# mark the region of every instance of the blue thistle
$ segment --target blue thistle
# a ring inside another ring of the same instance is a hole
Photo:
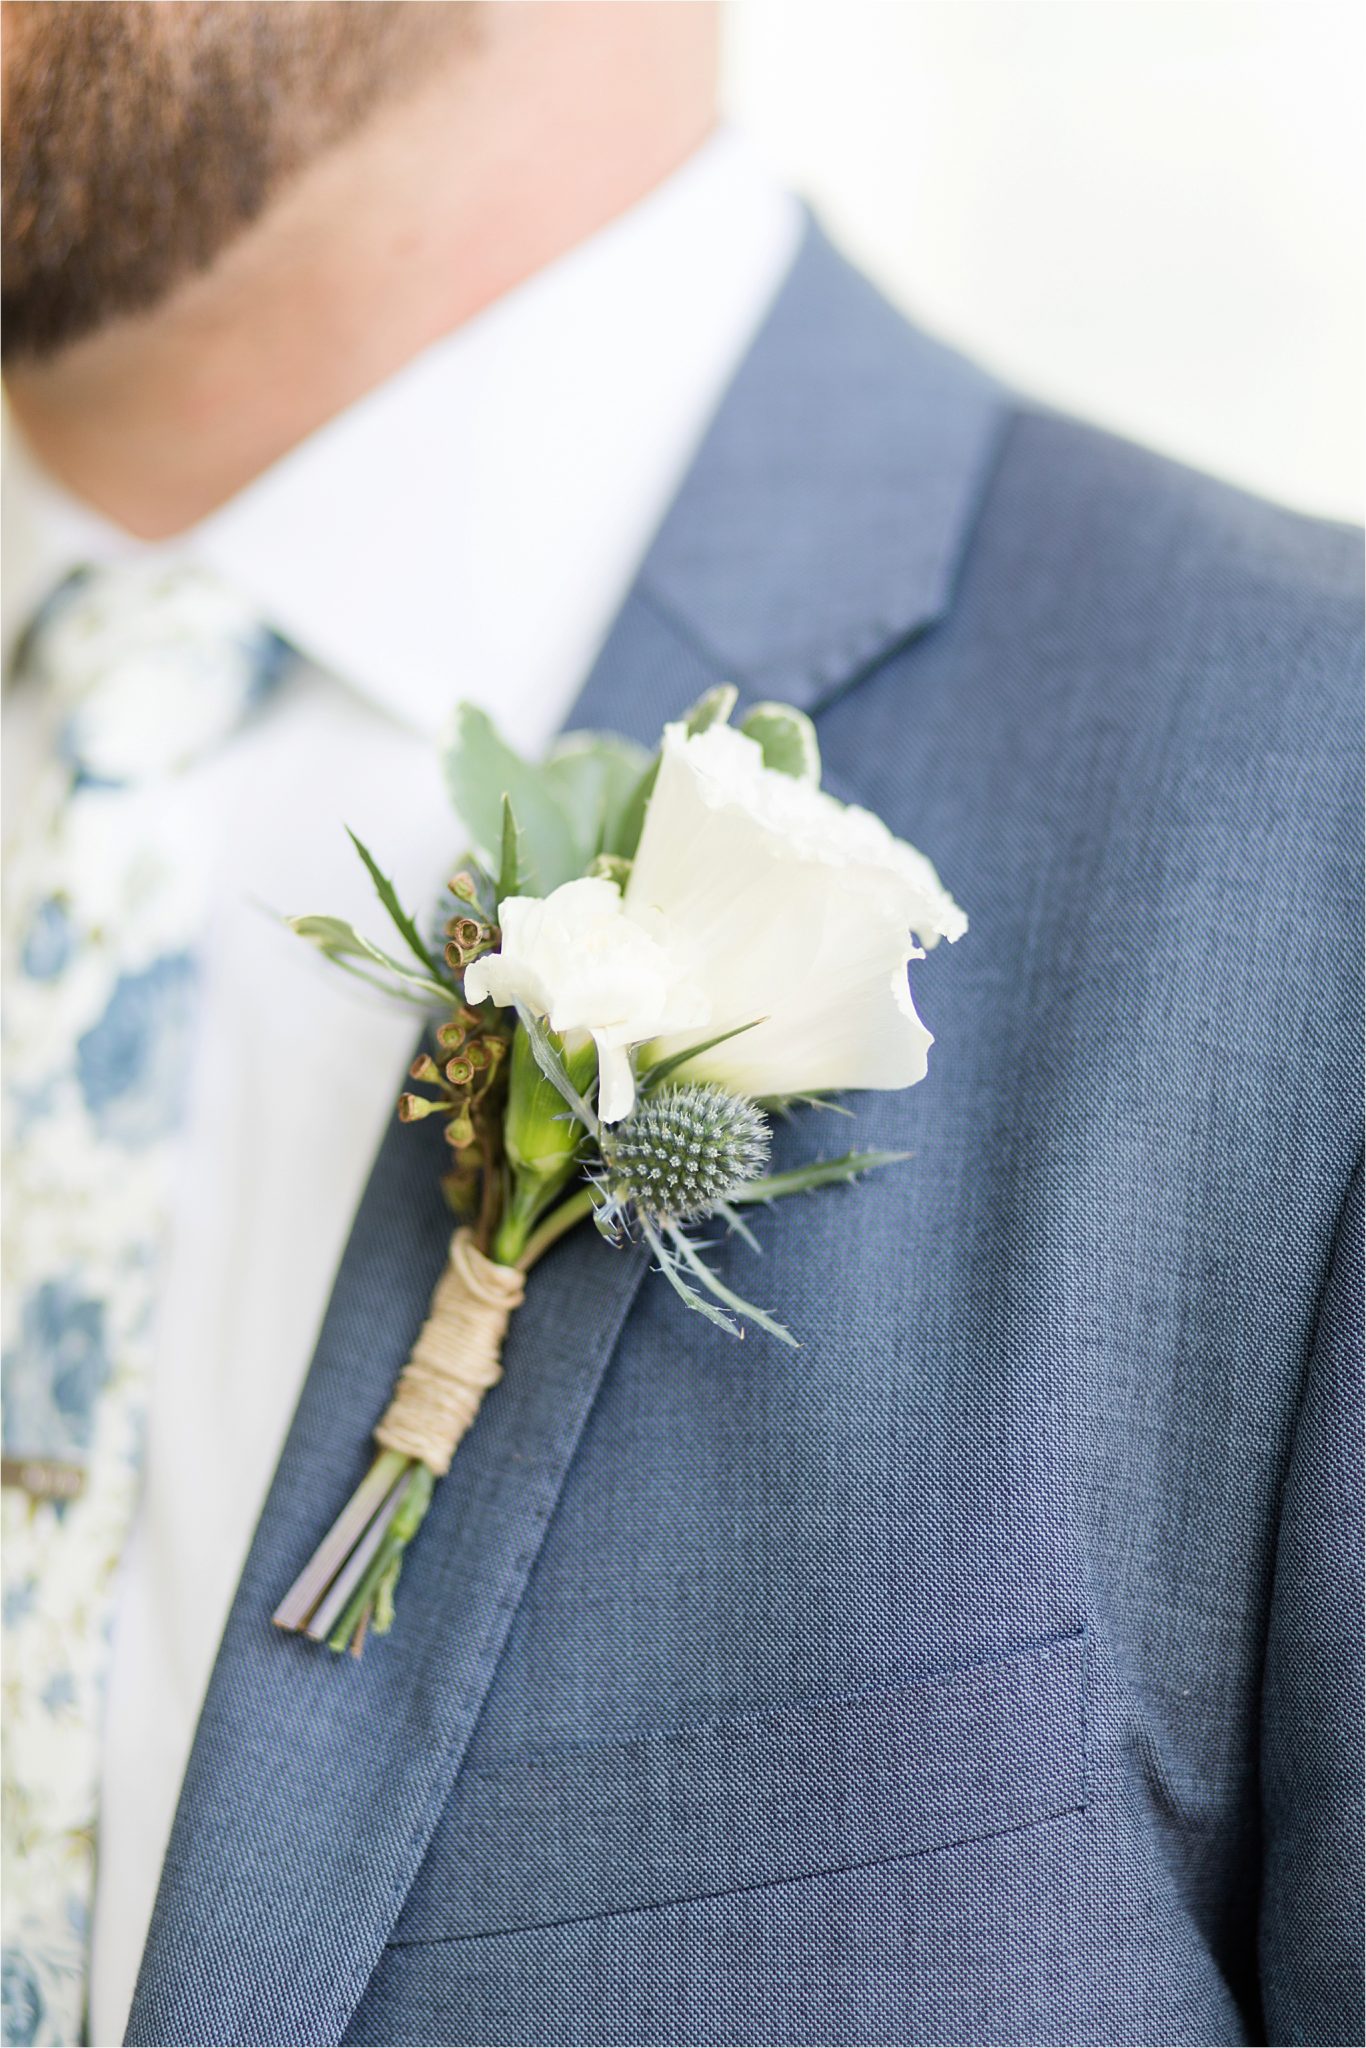
[[[763,1170],[769,1154],[769,1131],[763,1115],[753,1103],[708,1083],[690,1083],[667,1088],[640,1101],[630,1118],[603,1134],[604,1179],[609,1198],[621,1212],[632,1212],[654,1223],[684,1223],[713,1213]]]
[[[658,1260],[659,1267],[683,1303],[732,1335],[743,1334],[741,1318],[751,1320],[789,1345],[796,1340],[769,1315],[732,1291],[703,1260],[685,1225],[715,1214],[753,1246],[755,1241],[732,1205],[766,1165],[770,1142],[767,1122],[754,1103],[708,1083],[691,1083],[663,1089],[639,1101],[630,1118],[602,1133],[602,1168],[597,1178],[603,1194],[594,1221],[611,1240],[636,1227]]]

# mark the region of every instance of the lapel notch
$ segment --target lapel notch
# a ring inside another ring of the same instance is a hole
[[[1001,388],[973,364],[909,326],[811,221],[792,270],[724,400],[687,481],[646,559],[640,583],[751,696],[776,698],[815,710],[944,613],[1009,408]]]

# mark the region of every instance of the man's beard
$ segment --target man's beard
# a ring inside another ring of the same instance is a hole
[[[464,0],[110,0],[6,0],[3,143],[3,348],[6,359],[47,357],[116,318],[152,308],[183,280],[207,268],[230,241],[262,213],[294,173],[358,126],[373,109],[417,83],[433,54],[469,31],[478,9]]]

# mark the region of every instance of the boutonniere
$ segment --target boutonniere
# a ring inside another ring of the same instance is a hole
[[[428,1316],[377,1430],[371,1469],[274,1615],[278,1625],[359,1655],[368,1633],[389,1629],[403,1555],[486,1392],[500,1377],[503,1338],[537,1260],[569,1230],[590,1219],[610,1245],[641,1241],[683,1305],[737,1336],[749,1323],[785,1344],[797,1341],[773,1313],[739,1297],[707,1261],[697,1227],[718,1224],[754,1244],[745,1210],[855,1178],[905,1155],[859,1150],[768,1173],[770,1114],[852,1089],[904,1089],[923,1078],[931,1039],[910,1001],[907,963],[967,924],[929,862],[872,814],[822,793],[816,735],[806,715],[783,705],[759,705],[732,727],[736,690],[721,686],[665,731],[654,757],[616,736],[570,734],[537,766],[516,757],[477,708],[461,706],[444,754],[448,788],[475,849],[449,885],[453,904],[440,942],[431,945],[365,847],[355,844],[403,944],[403,957],[373,944],[339,919],[300,916],[289,923],[337,964],[432,1012],[434,1031],[398,1107],[404,1120],[441,1118],[451,1157],[443,1187],[458,1225]]]

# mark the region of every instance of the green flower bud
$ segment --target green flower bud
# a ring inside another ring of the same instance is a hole
[[[504,1139],[507,1159],[517,1179],[539,1182],[566,1178],[585,1133],[570,1114],[562,1096],[540,1071],[528,1034],[519,1025],[513,1038]],[[595,1048],[591,1040],[572,1050],[560,1047],[565,1067],[573,1086],[582,1093],[591,1082],[595,1069]]]
[[[585,1134],[557,1089],[541,1073],[528,1035],[519,1024],[513,1038],[503,1144],[512,1175],[510,1198],[493,1246],[493,1256],[504,1263],[515,1263],[535,1222],[577,1169],[579,1147]],[[551,1034],[559,1049],[570,1081],[581,1093],[591,1084],[597,1055],[591,1038],[570,1050]]]

